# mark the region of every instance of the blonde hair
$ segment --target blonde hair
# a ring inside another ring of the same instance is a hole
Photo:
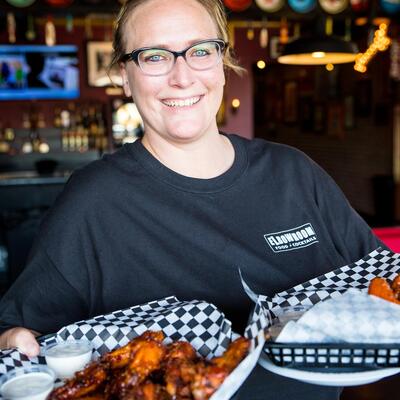
[[[113,50],[112,57],[109,68],[110,69],[119,64],[123,55],[127,52],[125,47],[124,34],[124,28],[130,16],[136,8],[150,0],[126,0],[121,8],[114,25]],[[223,40],[227,43],[229,42],[229,38],[227,24],[227,19],[224,7],[221,0],[195,0],[204,7],[209,14],[216,25],[219,38]],[[234,71],[240,75],[244,70],[239,64],[233,53],[233,49],[228,44],[224,56],[223,62],[226,69]]]

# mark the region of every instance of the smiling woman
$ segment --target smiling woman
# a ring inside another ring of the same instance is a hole
[[[211,178],[224,172],[233,164],[233,149],[225,137],[219,135],[216,120],[216,116],[222,100],[225,79],[222,59],[225,43],[220,37],[217,23],[200,3],[194,0],[184,2],[173,0],[162,2],[155,0],[149,0],[131,11],[129,18],[121,18],[125,23],[123,29],[122,40],[125,45],[124,55],[119,57],[125,95],[132,97],[144,121],[144,137],[142,142],[146,149],[165,165],[183,175],[201,178]],[[193,147],[194,142],[203,144],[197,147],[196,156],[198,162],[195,166],[188,162],[188,153],[183,150],[189,146]],[[183,37],[182,32],[187,32]],[[171,16],[171,8],[174,12]]]

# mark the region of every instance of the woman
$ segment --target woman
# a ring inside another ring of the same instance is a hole
[[[52,332],[73,321],[171,295],[183,300],[202,299],[216,304],[232,321],[235,331],[242,332],[252,305],[241,286],[236,268],[240,266],[247,282],[259,293],[272,294],[360,258],[381,245],[361,219],[350,207],[337,187],[327,175],[309,159],[297,150],[259,140],[249,141],[238,136],[219,133],[216,122],[216,114],[221,103],[225,79],[224,69],[235,68],[227,43],[226,22],[222,6],[218,0],[128,0],[119,15],[114,42],[114,61],[120,64],[125,94],[133,98],[144,120],[144,138],[73,174],[64,192],[43,224],[40,237],[36,242],[26,269],[0,303],[0,314],[4,332],[0,338],[1,348],[17,346],[28,355],[38,354],[35,332]],[[337,399],[339,390],[303,384],[279,377],[257,368],[237,395],[244,399]]]

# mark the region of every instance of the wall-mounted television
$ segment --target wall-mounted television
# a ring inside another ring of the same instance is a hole
[[[78,50],[77,46],[71,45],[57,45],[53,46],[39,45],[0,45],[0,100],[25,100],[48,99],[73,99],[79,97],[79,79]]]

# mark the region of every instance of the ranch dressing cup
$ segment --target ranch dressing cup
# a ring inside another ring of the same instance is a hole
[[[58,378],[63,379],[71,378],[74,374],[76,372],[82,369],[91,361],[92,355],[92,346],[89,341],[83,339],[79,340],[69,340],[62,342],[54,343],[47,346],[41,351],[44,356],[48,367],[52,369],[56,374]]]
[[[4,399],[15,400],[45,400],[54,387],[55,373],[47,367],[42,365],[17,368],[0,377],[0,394]]]

